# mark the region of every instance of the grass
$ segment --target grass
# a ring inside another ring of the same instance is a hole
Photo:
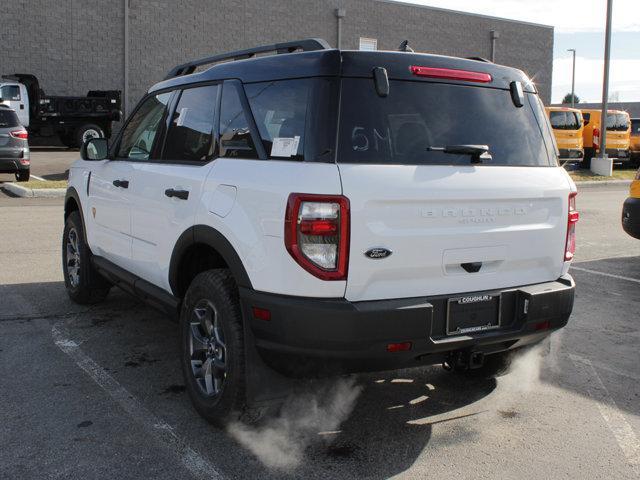
[[[59,188],[67,188],[67,180],[47,181],[32,179],[27,182],[16,182],[17,185],[27,188],[32,189]]]
[[[614,176],[610,177],[597,175],[589,170],[584,170],[580,169],[568,172],[575,182],[585,181],[596,181],[619,180],[633,180],[636,174],[636,170],[634,169],[616,170],[614,166],[613,175]]]

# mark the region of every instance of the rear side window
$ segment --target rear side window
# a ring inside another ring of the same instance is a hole
[[[165,143],[163,159],[205,163],[214,159],[215,153],[214,131],[215,106],[217,99],[218,85],[205,86],[187,89],[182,92],[171,121]]]
[[[577,113],[573,112],[561,111],[551,111],[549,115],[550,120],[551,124],[554,129],[567,130],[578,130],[581,125],[580,119]]]
[[[483,161],[483,165],[530,166],[556,166],[556,161],[552,143],[545,142],[542,131],[547,127],[540,124],[533,109],[539,108],[535,96],[518,109],[514,105],[508,90],[426,82],[390,81],[390,94],[386,97],[377,96],[372,79],[358,79],[344,78],[342,85],[338,162],[354,163],[429,165],[470,165],[470,155],[428,151],[428,147],[440,147],[458,145],[488,145],[492,159]],[[540,120],[546,122],[541,113]]]
[[[219,131],[220,137],[220,156],[225,157],[251,159],[257,159],[258,155],[251,134],[250,126],[240,99],[238,88],[234,83],[225,83],[223,86],[221,106]]]
[[[3,100],[14,101],[20,101],[21,99],[20,90],[19,86],[15,85],[6,85],[0,88],[0,96]]]
[[[5,128],[16,127],[20,125],[17,115],[14,111],[8,109],[0,108],[0,128]]]
[[[245,90],[266,151],[270,158],[281,159],[303,160],[307,111],[309,102],[309,95],[312,79],[290,80],[246,85]]]
[[[589,113],[583,112],[582,117],[583,115],[584,123],[585,125],[589,123],[590,122],[590,118],[591,114]]]

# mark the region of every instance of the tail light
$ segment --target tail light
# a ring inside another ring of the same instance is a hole
[[[600,131],[598,128],[594,128],[593,131],[593,148],[598,149],[600,144]]]
[[[577,192],[570,192],[569,197],[568,219],[567,226],[567,233],[565,250],[564,261],[571,261],[574,257],[576,246],[576,224],[579,219],[579,213],[576,209],[576,200]]]
[[[411,73],[416,76],[435,78],[457,80],[484,83],[489,83],[492,81],[492,77],[489,73],[454,69],[419,66],[414,65],[410,67]]]
[[[297,263],[312,275],[324,280],[345,280],[347,276],[349,241],[349,202],[346,197],[338,195],[318,195],[293,193],[289,196],[285,221],[285,245],[288,251]]]
[[[16,130],[9,132],[10,135],[15,138],[24,139],[24,140],[28,139],[28,133],[25,128],[20,130]]]

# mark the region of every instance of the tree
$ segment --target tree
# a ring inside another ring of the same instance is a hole
[[[562,101],[563,104],[571,104],[572,102],[572,95],[571,93],[567,93],[564,97]],[[574,103],[577,104],[581,101],[580,100],[578,96],[574,94]]]

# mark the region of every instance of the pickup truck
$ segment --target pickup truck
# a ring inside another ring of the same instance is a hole
[[[15,110],[22,125],[26,127],[31,137],[58,137],[65,146],[72,148],[81,146],[87,139],[103,137],[110,138],[112,131],[112,123],[119,121],[122,115],[121,108],[121,92],[117,90],[101,91],[89,91],[86,96],[47,96],[40,87],[37,77],[29,74],[2,75],[0,82],[0,104],[6,105]]]

